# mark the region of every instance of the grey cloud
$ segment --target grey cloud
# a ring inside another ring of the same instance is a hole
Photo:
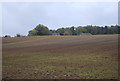
[[[7,34],[14,35],[18,33],[27,35],[26,34],[28,33],[28,30],[32,29],[38,24],[42,24],[47,26],[51,29],[56,29],[60,27],[70,26],[89,25],[87,24],[98,25],[106,25],[117,24],[117,3],[115,2],[106,2],[102,3],[92,2],[74,3],[68,2],[67,3],[63,2],[47,2],[33,3],[27,2],[29,3],[4,3],[2,7],[3,11],[3,34]]]

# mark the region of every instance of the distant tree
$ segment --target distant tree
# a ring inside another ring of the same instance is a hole
[[[30,30],[28,36],[36,36],[49,35],[51,34],[51,31],[48,29],[49,28],[43,25],[40,24],[38,25],[32,30]]]
[[[92,25],[88,25],[86,26],[85,26],[87,34],[88,33],[92,33],[93,27],[92,29]]]
[[[61,35],[78,35],[82,33],[91,33],[92,35],[103,34],[120,34],[119,30],[120,32],[120,26],[119,25],[113,26],[94,26],[90,25],[84,26],[73,27],[75,26],[69,27],[65,27],[59,28],[56,30],[50,30],[45,26],[40,24],[38,25],[32,30],[30,30],[28,36],[32,36],[45,35],[52,35],[52,33],[59,33]]]
[[[95,34],[102,34],[102,27],[96,26],[97,30],[97,33]]]
[[[76,28],[77,35],[81,34],[82,33],[86,33],[87,31],[88,30],[84,27],[79,26],[79,27]]]
[[[68,28],[65,28],[64,35],[73,35],[73,30],[72,32],[70,27],[66,27]]]
[[[60,28],[55,31],[58,33],[60,33],[60,35],[64,35],[65,29],[64,28]]]
[[[49,29],[47,29],[49,28],[43,25],[40,24],[36,26],[35,30],[37,31],[37,35],[50,35],[51,33]]]
[[[94,35],[96,35],[98,31],[97,32],[97,27],[96,26],[92,26],[91,34]]]
[[[21,37],[21,35],[20,34],[16,34],[16,37]]]
[[[104,30],[105,29],[104,31],[106,32],[103,34],[108,34],[108,26],[105,26]]]
[[[7,37],[12,37],[9,35],[5,35],[4,37],[6,38]]]
[[[72,34],[72,35],[76,35],[76,31],[74,26],[73,25],[70,29],[70,30]]]
[[[30,30],[28,36],[37,36],[37,34],[38,30],[37,32],[34,28],[33,30]]]
[[[51,33],[56,33],[56,30],[50,30]]]
[[[120,34],[120,25],[116,25],[116,30],[117,34]]]

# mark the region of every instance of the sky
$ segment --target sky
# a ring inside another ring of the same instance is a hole
[[[27,35],[29,30],[31,30],[35,28],[37,24],[42,24],[46,26],[50,29],[55,29],[63,27],[79,26],[90,25],[96,25],[101,26],[110,25],[114,25],[118,24],[118,3],[116,2],[3,2],[5,3],[0,4],[0,8],[2,8],[2,12],[0,9],[0,15],[2,15],[2,20],[0,18],[0,21],[2,21],[2,34],[0,32],[0,36],[8,35],[15,36],[16,34]]]

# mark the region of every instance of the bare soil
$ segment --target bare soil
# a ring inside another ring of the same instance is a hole
[[[3,50],[2,48],[3,54],[3,64],[2,69],[3,67],[3,78],[18,79],[117,79],[118,77],[118,35],[89,35],[87,36],[47,36],[27,37],[22,37],[6,38],[2,38]]]

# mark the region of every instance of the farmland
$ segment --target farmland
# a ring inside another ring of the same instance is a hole
[[[96,35],[76,36],[44,36],[24,37],[4,38],[2,39],[3,49],[2,48],[3,54],[2,52],[3,60],[3,66],[2,64],[3,72],[3,78],[18,79],[117,79],[118,77],[118,36],[117,34],[115,35]]]

